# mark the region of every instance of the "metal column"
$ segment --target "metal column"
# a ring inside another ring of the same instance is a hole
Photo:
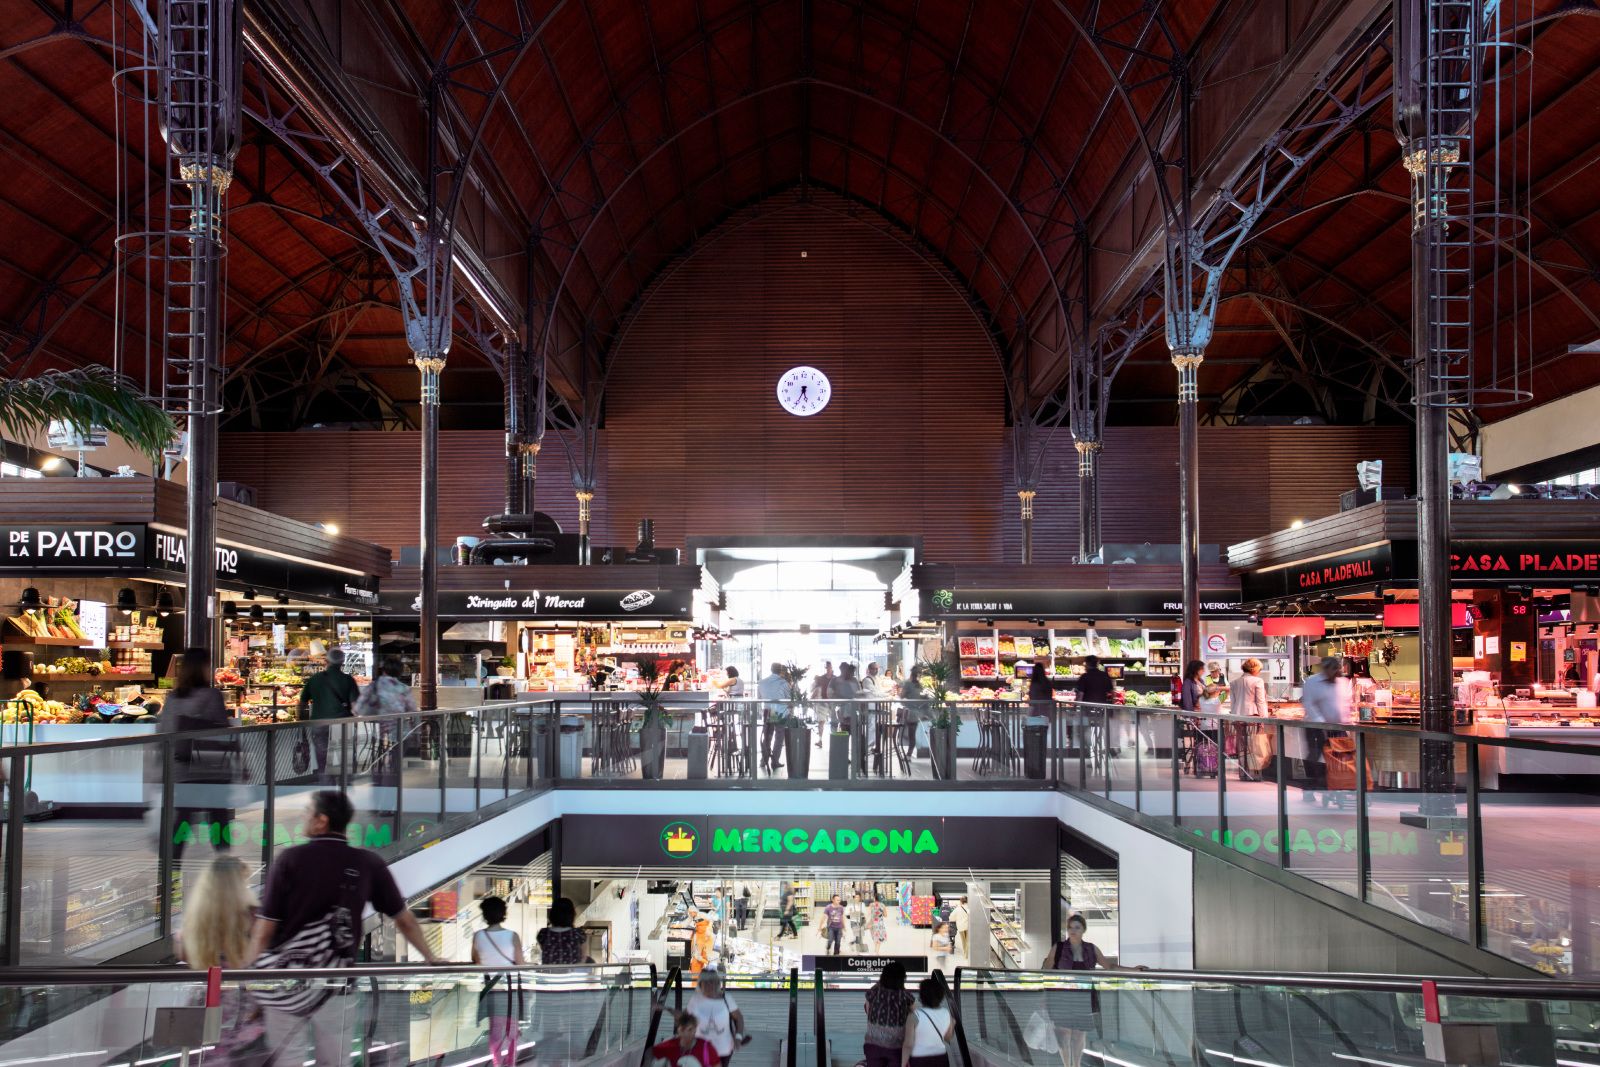
[[[1078,455],[1078,480],[1079,538],[1077,561],[1084,564],[1102,551],[1100,501],[1100,494],[1098,482],[1098,458],[1102,445],[1099,440],[1079,439],[1073,443]]]
[[[167,219],[161,254],[166,362],[162,393],[168,411],[187,420],[188,437],[184,628],[186,646],[211,649],[214,644],[217,462],[217,440],[222,368],[223,311],[221,265],[224,254],[223,206],[240,140],[240,93],[242,38],[233,0],[165,0],[159,5],[160,121],[167,146],[177,166],[177,178],[168,184]]]
[[[419,608],[420,652],[419,706],[423,711],[434,710],[437,704],[439,626],[438,617],[438,448],[440,380],[446,361],[443,353],[436,355],[417,355],[413,361],[421,374],[421,465],[420,488],[420,603]]]
[[[1197,373],[1204,356],[1203,348],[1173,348],[1171,358],[1178,375],[1178,402],[1180,506],[1180,538],[1182,618],[1181,633],[1182,663],[1202,657],[1200,638],[1198,579],[1199,531],[1198,526],[1200,498],[1199,483],[1198,400]]]
[[[1020,505],[1021,531],[1021,563],[1030,565],[1033,560],[1033,546],[1032,542],[1035,489],[1022,489],[1017,492]]]

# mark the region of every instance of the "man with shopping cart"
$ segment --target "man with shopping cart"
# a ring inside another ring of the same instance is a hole
[[[1348,681],[1342,677],[1343,662],[1337,657],[1322,658],[1317,671],[1304,680],[1301,700],[1306,724],[1317,722],[1339,724],[1344,722],[1349,690]],[[1341,732],[1307,727],[1305,731],[1306,754],[1305,761],[1307,801],[1315,802],[1317,790],[1330,790],[1329,769],[1323,748],[1334,736],[1342,736]]]

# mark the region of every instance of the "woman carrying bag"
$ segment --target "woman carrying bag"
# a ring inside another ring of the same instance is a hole
[[[523,1009],[520,976],[514,971],[487,976],[478,1001],[477,1020],[489,1022],[489,1051],[493,1067],[509,1067],[517,1062],[519,1023]],[[480,908],[486,927],[473,935],[471,958],[475,965],[517,967],[525,963],[519,935],[514,931],[503,929],[508,907],[502,897],[492,896],[480,901]]]
[[[945,992],[943,984],[936,978],[930,977],[920,981],[918,1003],[907,1017],[901,1057],[901,1067],[949,1067],[948,1045],[954,1030],[954,1021],[948,1008],[944,1006]]]

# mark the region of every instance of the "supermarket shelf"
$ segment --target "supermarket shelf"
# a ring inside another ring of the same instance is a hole
[[[39,637],[18,634],[5,636],[0,642],[0,646],[7,647],[49,647],[72,648],[91,648],[95,646],[77,638]]]
[[[165,646],[163,642],[117,641],[108,641],[106,648],[113,650],[147,650],[151,651],[162,650]]]

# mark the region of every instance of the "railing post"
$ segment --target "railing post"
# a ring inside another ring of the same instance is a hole
[[[514,703],[506,703],[504,710],[504,720],[501,739],[502,745],[502,800],[509,799],[509,768],[510,758],[509,754],[512,740],[512,728]]]
[[[1481,815],[1481,787],[1478,742],[1469,738],[1465,742],[1468,765],[1467,772],[1467,834],[1469,906],[1469,941],[1476,948],[1484,947],[1482,920],[1482,900],[1484,876],[1483,849],[1483,827]]]
[[[1369,899],[1368,886],[1371,872],[1370,827],[1368,815],[1368,782],[1366,770],[1366,731],[1354,730],[1355,738],[1356,802],[1357,810],[1357,877],[1358,881],[1357,898],[1365,903]]]
[[[443,826],[448,816],[447,794],[448,774],[448,741],[445,716],[440,715],[435,708],[429,723],[435,735],[435,753],[438,765],[439,815],[439,824]]]
[[[1140,728],[1140,707],[1136,704],[1133,708],[1133,740],[1135,780],[1134,810],[1142,813],[1142,736]]]
[[[26,803],[26,758],[20,755],[13,755],[7,769],[9,778],[4,882],[5,886],[5,958],[8,966],[20,965],[20,947],[22,908],[21,884],[23,876],[23,834]],[[164,907],[167,894],[162,893]]]
[[[1179,804],[1181,796],[1180,780],[1179,740],[1181,731],[1180,727],[1181,721],[1187,721],[1182,712],[1175,710],[1172,716],[1170,746],[1170,756],[1171,778],[1170,786],[1172,819],[1175,826],[1181,826],[1182,820]]]
[[[276,770],[275,751],[277,731],[270,729],[262,730],[266,744],[264,759],[263,842],[262,858],[264,870],[270,870],[275,846],[275,832]]]
[[[392,739],[384,735],[387,723],[379,723],[381,743],[383,747],[382,763],[385,769],[385,777],[392,775],[393,781],[395,808],[392,821],[392,840],[397,846],[403,839],[404,748],[406,735],[404,713],[396,716],[395,733]]]
[[[160,827],[158,846],[159,921],[158,932],[162,938],[170,937],[172,932],[172,898],[174,866],[173,849],[175,789],[174,785],[175,755],[172,742],[168,739],[162,741],[160,755],[162,779],[161,784],[161,805],[158,823]]]
[[[1111,710],[1108,706],[1099,708],[1102,724],[1099,747],[1102,765],[1104,786],[1103,793],[1104,797],[1109,800],[1111,796],[1112,776],[1112,767],[1110,727],[1112,723]]]
[[[1218,718],[1218,771],[1217,778],[1218,788],[1217,792],[1218,804],[1218,843],[1222,843],[1227,831],[1226,794],[1227,769],[1226,738],[1232,725],[1229,721]]]
[[[1286,736],[1284,723],[1280,720],[1274,723],[1274,735],[1275,746],[1274,763],[1277,805],[1277,824],[1280,847],[1279,852],[1279,866],[1286,869],[1289,865],[1289,841],[1288,828],[1285,742]]]

